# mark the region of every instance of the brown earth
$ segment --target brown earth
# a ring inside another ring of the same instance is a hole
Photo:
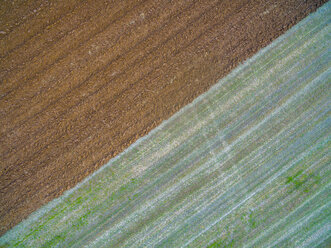
[[[0,1],[0,201],[0,235],[5,232],[44,204],[57,197],[112,158],[209,88],[239,64],[283,33],[326,1],[318,0],[258,0],[252,1],[246,0],[198,1],[178,0],[94,1],[73,0],[29,1]]]

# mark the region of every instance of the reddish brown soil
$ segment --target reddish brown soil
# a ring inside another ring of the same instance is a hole
[[[325,2],[317,0],[273,0],[269,1],[257,0],[188,1],[184,0],[89,1],[75,0],[29,1],[17,0],[0,2],[0,159],[0,235],[16,224],[35,210],[73,186],[130,145],[206,90],[233,68],[258,51]]]

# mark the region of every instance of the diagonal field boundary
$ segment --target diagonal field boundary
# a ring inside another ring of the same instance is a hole
[[[0,246],[9,247],[207,247],[311,247],[331,245],[331,160],[330,151],[331,137],[330,40],[331,3],[327,3],[235,70],[208,91],[123,152],[75,187],[35,212],[27,219],[0,238]]]

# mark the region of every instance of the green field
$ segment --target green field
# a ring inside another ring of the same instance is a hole
[[[331,40],[331,3],[327,3],[315,13],[308,17],[220,81],[206,93],[181,110],[172,117],[74,188],[42,208],[0,238],[0,247],[207,247],[326,247],[331,245],[331,158],[330,154],[331,136],[331,76],[330,58]]]

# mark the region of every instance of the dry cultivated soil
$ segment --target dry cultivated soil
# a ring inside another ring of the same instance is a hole
[[[309,0],[252,0],[190,1],[186,0],[104,1],[63,0],[35,1],[16,0],[12,1],[1,1],[0,6],[0,235],[25,218],[32,212],[72,187],[112,158],[209,88],[234,68],[327,1]]]

